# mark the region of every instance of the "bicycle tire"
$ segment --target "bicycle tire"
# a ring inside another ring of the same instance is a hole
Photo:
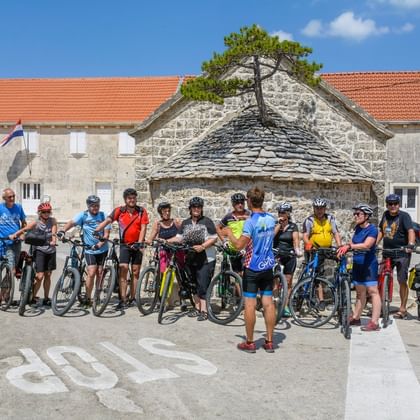
[[[3,263],[0,267],[0,289],[2,297],[0,303],[0,310],[5,311],[9,308],[13,300],[14,294],[14,289],[15,283],[13,274],[8,263]],[[4,293],[8,298],[3,300]]]
[[[149,266],[144,269],[141,273],[137,284],[136,293],[136,298],[137,306],[140,312],[144,315],[148,315],[153,312],[157,303],[159,295],[159,289],[160,283],[159,278],[160,274],[158,270],[153,266]]]
[[[382,323],[384,329],[388,326],[389,322],[390,307],[389,292],[390,275],[385,273],[383,283],[381,300],[382,302]]]
[[[54,289],[52,300],[52,308],[53,314],[59,316],[63,316],[71,308],[75,301],[79,292],[80,286],[80,274],[78,270],[72,267],[66,267],[63,272],[58,281]],[[63,293],[63,297],[64,298],[60,299],[59,293]]]
[[[23,280],[24,283],[22,289],[18,309],[19,316],[23,316],[25,312],[26,306],[29,302],[31,292],[32,288],[33,276],[33,270],[32,266],[28,265],[24,268],[21,281]]]
[[[417,308],[418,320],[420,320],[420,292],[418,291],[416,292],[417,300]]]
[[[296,323],[301,326],[311,328],[318,328],[330,321],[337,310],[338,302],[337,295],[334,287],[331,282],[324,278],[318,276],[314,279],[310,276],[305,277],[293,288],[290,296],[289,307],[291,314]],[[320,284],[323,288],[324,296],[328,299],[324,299],[325,310],[322,310],[319,299],[317,295],[317,291]]]
[[[350,339],[351,337],[350,319],[351,313],[351,295],[349,283],[346,279],[342,279],[341,292],[342,295],[341,300],[341,322],[342,330],[343,334],[346,339]]]
[[[160,304],[158,316],[158,323],[161,324],[162,322],[163,315],[166,310],[167,302],[171,280],[175,273],[173,269],[167,269],[164,274],[162,280],[163,283],[164,281],[160,302]]]
[[[80,285],[79,291],[77,295],[77,298],[80,305],[86,304],[87,298],[86,283],[86,279],[87,275],[86,266],[83,266],[79,274],[82,273],[80,280],[81,280]]]
[[[242,312],[244,301],[242,286],[242,278],[236,273],[232,271],[226,271],[224,272],[219,272],[211,281],[206,293],[206,302],[208,314],[208,319],[217,324],[225,325],[235,320],[240,314]]]
[[[278,278],[278,288],[273,288],[273,301],[275,306],[276,316],[276,324],[278,324],[282,318],[287,303],[288,291],[288,287],[286,278],[282,272],[276,272],[274,275],[274,284],[277,283],[275,279]]]
[[[105,310],[112,296],[116,280],[116,269],[112,266],[106,266],[103,270],[101,277],[99,281],[100,282],[99,287],[95,286],[94,298],[92,304],[92,311],[95,316],[100,316]]]

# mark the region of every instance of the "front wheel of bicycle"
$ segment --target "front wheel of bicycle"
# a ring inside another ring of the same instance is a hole
[[[95,316],[100,316],[105,310],[112,296],[116,280],[116,269],[112,266],[105,266],[103,271],[98,283],[95,288],[94,296],[92,304],[92,311]]]
[[[225,271],[217,274],[211,281],[206,294],[206,301],[209,320],[218,324],[225,325],[235,320],[241,312],[243,307],[242,279],[237,273],[230,271]]]
[[[80,286],[80,274],[76,268],[70,267],[66,267],[59,279],[54,289],[52,300],[52,308],[54,315],[61,316],[63,315],[71,308],[75,301],[79,292]]]
[[[167,302],[169,298],[169,293],[170,285],[173,280],[175,273],[173,269],[167,269],[163,275],[162,281],[163,283],[163,287],[162,292],[160,298],[160,304],[158,316],[158,323],[161,324],[162,322],[163,315],[166,310],[167,304]]]
[[[11,270],[9,265],[7,263],[3,263],[0,267],[0,310],[5,311],[9,308],[13,300],[14,292],[14,277]]]
[[[351,306],[351,295],[349,283],[348,281],[343,279],[341,294],[342,294],[341,299],[341,318],[340,322],[343,334],[346,339],[350,339],[351,337],[350,318],[352,309]]]
[[[159,271],[153,266],[150,266],[141,272],[138,282],[136,292],[136,300],[139,311],[144,315],[148,315],[153,312],[158,300],[160,283],[159,279],[160,275]]]
[[[21,281],[23,281],[21,292],[20,300],[18,310],[19,315],[23,317],[26,307],[26,305],[29,304],[30,296],[32,288],[33,276],[33,269],[31,265],[27,265],[22,273],[22,277]]]
[[[334,287],[326,278],[316,277],[314,280],[311,276],[303,278],[300,282],[296,284],[291,293],[290,297],[289,308],[292,316],[297,323],[304,327],[316,328],[321,326],[330,321],[337,309],[338,302],[336,292]]]
[[[286,279],[283,273],[279,272],[274,274],[273,302],[275,306],[276,314],[276,324],[279,323],[282,317],[287,303],[288,291],[288,287]]]
[[[383,283],[381,300],[382,302],[382,320],[383,328],[386,328],[388,326],[389,322],[390,307],[389,292],[390,277],[389,273],[384,275]]]

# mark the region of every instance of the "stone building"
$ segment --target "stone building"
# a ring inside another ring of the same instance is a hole
[[[311,209],[311,202],[314,196],[325,196],[343,223],[349,225],[351,206],[358,201],[368,201],[375,207],[382,206],[384,193],[386,148],[392,133],[352,102],[325,82],[314,89],[293,79],[283,72],[278,72],[273,78],[265,80],[263,86],[266,103],[278,125],[273,131],[260,126],[256,118],[252,95],[227,99],[224,105],[187,101],[178,93],[130,133],[136,138],[136,187],[145,205],[155,207],[160,200],[167,199],[173,203],[178,216],[185,216],[188,199],[194,195],[202,195],[207,201],[206,212],[217,220],[230,206],[229,196],[234,192],[246,190],[254,184],[264,185],[268,192],[266,208],[272,211],[276,202],[288,199],[299,208],[296,218],[300,222]]]
[[[410,214],[414,220],[420,221],[420,205],[419,201],[420,187],[420,72],[415,71],[411,72],[372,72],[323,74],[323,79],[329,83],[364,109],[394,133],[394,137],[387,141],[387,150],[385,187],[386,193],[395,192],[402,196],[402,208]]]
[[[14,189],[27,214],[34,215],[40,200],[47,197],[51,199],[55,216],[61,221],[66,220],[85,207],[85,198],[94,193],[102,198],[102,209],[106,212],[121,202],[123,189],[134,185],[135,141],[128,134],[135,126],[175,93],[179,86],[181,77],[154,77],[148,78],[58,79],[0,79],[0,138],[7,134],[19,118],[23,122],[25,134],[25,144],[16,139],[0,151],[0,189],[9,186]]]

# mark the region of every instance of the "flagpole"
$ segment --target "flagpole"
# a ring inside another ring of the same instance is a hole
[[[25,130],[24,133],[24,144],[26,152],[27,161],[29,172],[30,178],[31,176],[31,165],[32,167],[31,162],[29,154],[29,139],[28,137],[29,133],[25,133]],[[26,136],[26,140],[25,138]]]

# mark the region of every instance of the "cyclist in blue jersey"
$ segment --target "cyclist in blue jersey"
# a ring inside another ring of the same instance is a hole
[[[254,187],[247,192],[247,200],[248,206],[251,211],[251,215],[245,222],[242,235],[237,239],[229,228],[224,228],[229,240],[237,250],[246,249],[243,280],[243,292],[245,299],[245,316],[246,340],[237,346],[239,350],[251,353],[256,353],[256,345],[253,338],[256,319],[256,298],[258,291],[262,298],[266,328],[266,339],[263,347],[267,352],[274,353],[274,347],[272,339],[275,322],[275,310],[272,298],[273,282],[273,269],[275,262],[273,251],[273,243],[276,221],[274,217],[262,209],[265,194],[263,188]]]
[[[91,298],[95,277],[99,280],[102,273],[102,269],[103,263],[107,255],[108,247],[107,242],[100,242],[94,235],[99,224],[105,220],[105,215],[100,209],[100,198],[94,195],[87,196],[86,202],[88,209],[79,213],[71,220],[67,222],[62,231],[59,232],[59,236],[63,236],[65,232],[75,226],[80,226],[83,239],[83,243],[91,247],[85,249],[85,258],[87,265],[86,292],[86,300],[83,305],[87,307],[91,307]],[[106,226],[104,231],[98,233],[105,238],[109,238],[110,226]]]

